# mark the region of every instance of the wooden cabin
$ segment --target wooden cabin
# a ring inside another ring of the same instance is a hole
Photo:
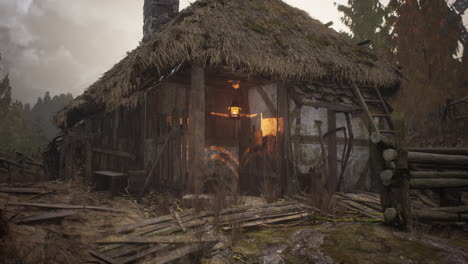
[[[58,178],[81,177],[93,183],[101,171],[126,174],[125,187],[129,192],[140,193],[146,184],[147,189],[170,190],[181,193],[210,192],[225,183],[241,193],[256,194],[268,192],[273,196],[299,191],[312,191],[317,188],[348,190],[373,188],[377,177],[372,172],[371,147],[369,143],[369,127],[378,127],[382,133],[389,129],[386,122],[390,109],[385,99],[399,88],[401,80],[399,72],[363,46],[312,18],[305,12],[290,6],[279,0],[199,0],[180,12],[168,23],[152,34],[56,116],[56,123],[64,131],[57,141],[60,153],[56,172]]]

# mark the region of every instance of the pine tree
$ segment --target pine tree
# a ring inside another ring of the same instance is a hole
[[[387,22],[391,12],[391,8],[386,7],[379,2],[379,0],[348,0],[348,5],[338,5],[338,11],[343,12],[342,22],[351,30],[353,38],[358,42],[368,40],[372,41],[371,47],[380,54],[388,57],[391,53],[390,41],[390,26]]]

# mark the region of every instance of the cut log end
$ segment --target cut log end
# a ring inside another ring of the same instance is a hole
[[[380,178],[383,185],[388,187],[389,186],[391,185],[394,174],[394,171],[392,170],[385,170],[380,173]]]
[[[387,208],[384,213],[384,218],[386,222],[393,222],[397,219],[398,213],[397,209],[393,208]]]

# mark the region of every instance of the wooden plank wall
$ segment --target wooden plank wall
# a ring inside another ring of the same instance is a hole
[[[150,159],[147,165],[151,164],[159,152],[164,151],[161,160],[156,168],[151,185],[154,189],[167,191],[168,190],[179,192],[185,188],[186,183],[187,161],[187,140],[188,118],[186,108],[186,92],[187,86],[176,84],[168,83],[158,90],[147,94],[146,107],[146,142],[154,142],[155,146],[149,147],[142,151],[149,151],[153,153],[146,153]],[[170,138],[165,148],[162,148],[169,134],[175,130],[181,131]],[[149,170],[149,166],[145,169]]]

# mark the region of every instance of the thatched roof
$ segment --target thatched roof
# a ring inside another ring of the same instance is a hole
[[[148,42],[142,44],[106,73],[81,96],[80,100],[104,105],[109,112],[121,104],[135,106],[138,101],[138,95],[146,86],[149,80],[167,73],[175,66],[184,63],[198,62],[213,67],[221,65],[241,70],[255,76],[262,76],[274,80],[296,80],[301,81],[321,79],[335,80],[341,82],[353,82],[368,86],[378,86],[382,88],[393,88],[398,86],[401,78],[396,70],[390,65],[381,60],[366,47],[359,47],[345,35],[338,33],[312,18],[305,12],[290,6],[279,0],[199,0],[184,10],[172,21],[152,36]],[[56,116],[59,122],[66,118],[68,109]]]

